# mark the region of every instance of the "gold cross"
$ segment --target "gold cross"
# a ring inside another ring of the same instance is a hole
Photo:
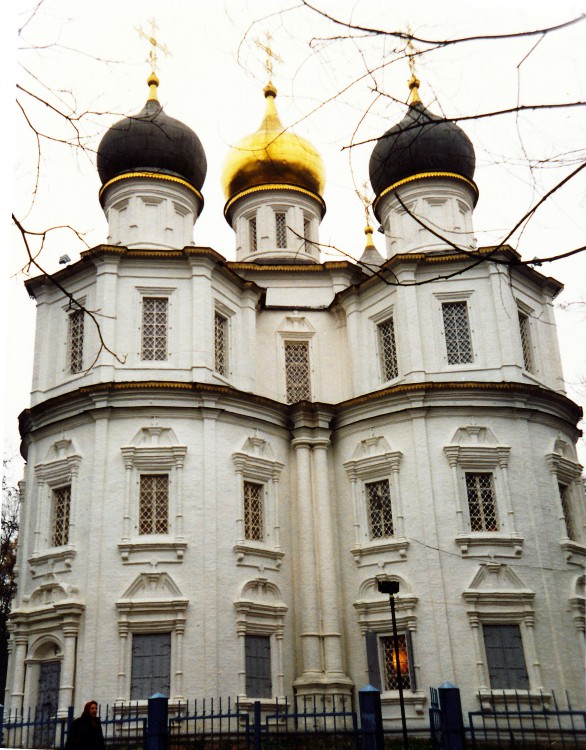
[[[356,188],[356,193],[363,204],[365,212],[366,224],[368,225],[370,224],[369,217],[370,206],[372,205],[372,201],[368,198],[367,194],[368,186],[366,182],[363,185],[364,193],[360,193]]]
[[[258,39],[254,40],[257,47],[261,50],[265,52],[267,56],[265,66],[269,81],[272,81],[273,71],[273,61],[283,64],[283,61],[279,55],[273,51],[271,45],[272,37],[269,31],[265,32],[266,40],[266,45]]]
[[[151,25],[151,34],[147,34],[141,27],[135,27],[140,37],[146,40],[152,45],[147,59],[150,63],[152,71],[154,72],[158,69],[157,62],[157,49],[167,56],[171,54],[167,47],[163,44],[157,41],[156,36],[156,32],[158,31],[158,27],[155,18],[150,18],[149,22]]]

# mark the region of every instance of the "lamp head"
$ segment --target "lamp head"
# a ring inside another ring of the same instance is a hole
[[[398,581],[379,580],[377,583],[378,587],[378,592],[391,595],[398,593],[400,586]]]

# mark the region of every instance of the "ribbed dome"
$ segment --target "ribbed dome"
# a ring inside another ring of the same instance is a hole
[[[242,192],[255,187],[270,185],[283,185],[301,188],[319,196],[323,193],[325,182],[324,166],[321,156],[309,141],[285,129],[280,120],[275,107],[276,90],[270,83],[264,90],[267,103],[265,116],[258,130],[242,139],[229,153],[223,169],[222,184],[226,200],[229,201]]]
[[[137,114],[123,119],[113,125],[104,135],[98,148],[97,159],[97,166],[102,185],[125,173],[142,172],[171,175],[183,179],[199,192],[206,178],[207,162],[204,150],[198,136],[186,124],[166,115],[156,97],[157,76],[153,75],[148,80],[151,90],[151,94],[143,109]]]
[[[439,176],[439,173],[463,177],[472,183],[475,167],[475,155],[473,145],[468,137],[457,124],[445,120],[429,112],[415,95],[406,114],[400,122],[389,129],[378,141],[372,153],[369,165],[370,180],[377,197],[400,181],[418,176]]]

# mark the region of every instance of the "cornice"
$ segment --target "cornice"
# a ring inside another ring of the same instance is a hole
[[[106,190],[115,183],[129,179],[149,179],[174,183],[183,186],[195,194],[203,207],[204,200],[200,191],[184,179],[168,174],[143,171],[130,172],[119,175],[113,178],[103,185],[99,192],[99,199],[101,203]]]
[[[326,212],[326,206],[325,202],[321,196],[305,188],[299,186],[283,183],[272,184],[268,183],[251,187],[241,191],[229,199],[226,203],[224,209],[224,215],[229,224],[230,222],[230,214],[231,210],[237,202],[246,197],[259,192],[274,191],[280,190],[299,193],[307,196],[316,201],[320,206],[322,219]]]

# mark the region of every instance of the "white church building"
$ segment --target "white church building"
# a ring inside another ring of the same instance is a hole
[[[217,695],[267,701],[296,694],[351,694],[380,675],[384,716],[400,718],[389,599],[378,591],[379,581],[397,581],[396,607],[407,722],[426,724],[430,687],[449,681],[460,687],[465,711],[515,690],[528,705],[539,696],[584,707],[584,569],[586,546],[584,493],[575,446],[581,410],[565,394],[552,304],[562,285],[524,264],[511,246],[478,248],[474,240],[473,212],[478,196],[473,145],[460,127],[426,110],[413,77],[407,114],[378,140],[370,160],[374,215],[384,231],[377,251],[369,225],[361,260],[321,261],[319,245],[325,171],[317,148],[281,125],[272,82],[264,89],[266,112],[259,128],[229,153],[222,177],[226,200],[224,215],[235,234],[235,261],[193,241],[207,168],[204,150],[194,131],[165,113],[157,99],[158,78],[153,73],[144,110],[113,125],[101,140],[97,160],[109,237],[51,278],[39,275],[25,284],[38,309],[31,403],[19,418],[25,469],[18,557],[18,591],[12,611],[7,708],[46,706],[64,713],[71,704],[142,701],[159,690],[173,701]],[[367,659],[367,642],[375,644],[375,659]]]

